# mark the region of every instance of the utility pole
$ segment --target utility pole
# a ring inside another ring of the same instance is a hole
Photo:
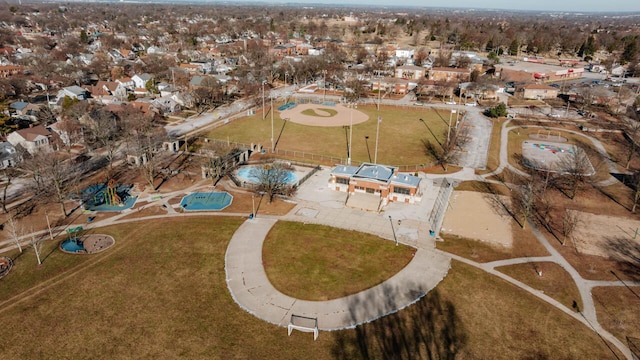
[[[262,105],[263,121],[266,115],[265,112],[265,92],[264,87],[266,83],[266,80],[263,80],[262,83]]]
[[[322,70],[323,78],[323,103],[325,102],[326,94],[326,78],[327,70],[325,69]]]
[[[353,124],[353,111],[354,107],[357,108],[357,104],[355,103],[351,103],[350,106],[351,110],[350,111],[350,124],[349,137],[348,152],[347,165],[351,165],[352,151],[352,144]]]
[[[270,96],[271,118],[271,151],[273,154],[274,150],[274,119],[273,102],[273,98],[274,97]]]
[[[374,156],[374,164],[377,164],[378,143],[379,139],[379,130],[380,124],[382,120],[382,117],[379,116],[378,118],[376,132],[376,138]]]

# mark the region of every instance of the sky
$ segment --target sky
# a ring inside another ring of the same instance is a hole
[[[526,1],[512,0],[486,0],[482,1],[476,0],[404,0],[396,2],[389,0],[369,0],[365,1],[361,0],[236,0],[233,2],[256,2],[256,1],[276,3],[294,3],[355,4],[403,6],[438,7],[461,8],[492,9],[528,10],[543,11],[560,11],[583,12],[640,12],[640,1],[636,0],[559,0],[530,0]]]

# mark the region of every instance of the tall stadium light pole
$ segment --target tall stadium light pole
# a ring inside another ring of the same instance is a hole
[[[447,143],[449,143],[450,139],[451,126],[452,116],[454,112],[455,114],[455,110],[451,110],[450,115],[448,126],[447,137]]]
[[[265,117],[265,89],[264,89],[266,82],[267,84],[266,80],[263,80],[262,83],[262,105],[263,121]]]
[[[270,96],[271,118],[271,151],[273,154],[274,150],[274,119],[273,102],[273,98],[274,97]]]
[[[350,106],[351,110],[350,111],[350,125],[348,151],[347,165],[351,165],[352,152],[352,148],[353,120],[353,109],[358,107],[356,103],[351,103]]]
[[[375,150],[374,153],[374,164],[377,164],[378,143],[379,141],[379,130],[380,124],[382,120],[382,117],[379,116],[378,118],[376,132]]]
[[[323,78],[323,103],[325,102],[326,94],[326,78],[327,70],[325,69],[326,70],[322,70]]]

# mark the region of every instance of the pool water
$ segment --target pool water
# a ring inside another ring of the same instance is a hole
[[[253,166],[248,166],[240,168],[237,173],[237,177],[244,181],[256,183],[260,182],[259,176],[260,172],[264,172],[269,171],[261,167]],[[298,181],[297,177],[292,171],[286,170],[286,175],[283,181],[287,184],[293,184]]]
[[[231,204],[233,198],[228,192],[197,192],[186,196],[181,200],[180,207],[187,211],[219,211],[227,207]]]
[[[69,239],[62,242],[61,247],[64,251],[71,252],[77,252],[81,250],[85,250],[81,243],[80,243],[75,239]]]

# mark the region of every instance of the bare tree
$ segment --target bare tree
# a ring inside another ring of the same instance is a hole
[[[7,203],[8,189],[11,184],[12,180],[18,176],[18,173],[16,169],[11,167],[9,167],[2,170],[1,175],[0,175],[4,181],[3,185],[1,203],[3,212],[7,214]]]
[[[563,184],[568,187],[569,195],[568,193],[569,198],[574,199],[580,186],[585,182],[587,177],[593,174],[593,168],[586,152],[580,147],[576,147],[571,151],[558,161],[558,169],[560,173],[558,184]]]
[[[108,161],[107,177],[109,177],[113,169],[113,163],[116,156],[116,152],[120,144],[121,135],[115,114],[102,108],[98,108],[91,111],[85,122],[86,128],[85,137],[89,145],[97,149],[104,149],[106,152],[106,157]]]
[[[42,240],[36,239],[34,232],[33,234],[33,230],[32,228],[31,235],[30,246],[32,246],[36,255],[38,263],[38,266],[42,264],[41,254],[42,244]]]
[[[272,162],[270,163],[266,163],[261,166],[253,168],[251,172],[252,177],[256,178],[258,183],[257,191],[267,194],[269,198],[269,202],[272,202],[274,197],[277,195],[285,195],[290,194],[292,190],[292,186],[288,184],[287,180],[289,175],[289,167],[282,163],[278,162]]]
[[[640,171],[636,171],[631,178],[632,183],[631,183],[633,190],[633,204],[631,212],[635,213],[637,206],[638,202],[640,199]]]
[[[625,157],[625,168],[629,169],[630,164],[633,159],[638,153],[638,139],[640,135],[640,121],[628,119],[624,123],[624,128],[625,148],[626,152]]]
[[[562,244],[564,246],[566,242],[567,238],[571,236],[579,224],[580,222],[580,217],[578,212],[570,209],[565,209],[562,219],[561,228],[561,232],[563,237]]]
[[[20,239],[24,234],[24,228],[16,221],[14,216],[10,216],[7,221],[7,229],[10,239],[16,244],[21,254],[23,251],[22,247]]]
[[[514,186],[516,187],[511,190],[512,198],[513,213],[520,216],[521,220],[520,224],[523,229],[525,229],[526,225],[530,218],[535,205],[535,201],[537,193],[535,184],[530,180],[524,183],[525,184]]]
[[[42,199],[53,199],[60,204],[62,212],[66,217],[68,214],[65,205],[66,196],[78,179],[77,169],[77,165],[67,159],[63,159],[52,152],[40,151],[33,154],[25,155],[23,163],[21,165],[22,169],[31,175],[35,194]]]

